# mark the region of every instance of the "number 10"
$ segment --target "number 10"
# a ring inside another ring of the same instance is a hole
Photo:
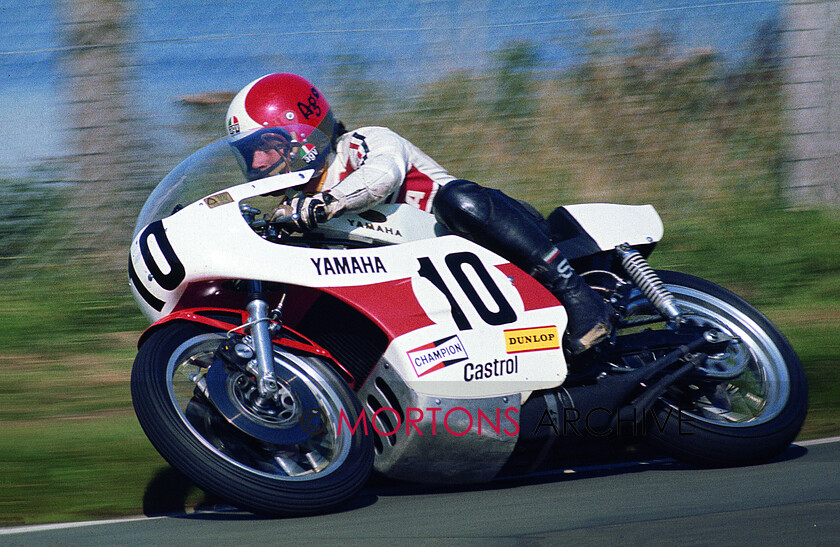
[[[516,322],[516,313],[504,296],[481,261],[475,254],[468,252],[458,252],[450,254],[445,257],[445,263],[463,292],[479,315],[487,324],[496,326]],[[452,317],[459,330],[470,330],[472,327],[466,315],[447,286],[429,257],[422,257],[418,259],[420,264],[419,275],[430,281],[446,298],[451,308]],[[468,278],[464,270],[464,265],[469,265],[477,275],[498,307],[498,311],[491,311],[485,304]]]

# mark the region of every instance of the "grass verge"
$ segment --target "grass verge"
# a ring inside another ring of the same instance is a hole
[[[156,485],[167,475],[168,487],[176,483],[176,499],[158,500],[157,507],[183,508],[187,485],[177,486],[178,478],[171,475],[168,466],[147,441],[132,412],[128,384],[137,332],[106,335],[100,342],[105,349],[80,357],[0,356],[0,470],[0,526],[107,518],[153,511]],[[810,411],[799,440],[840,435],[840,312],[830,309],[801,311],[795,308],[776,307],[764,310],[789,338],[804,363],[810,387]]]

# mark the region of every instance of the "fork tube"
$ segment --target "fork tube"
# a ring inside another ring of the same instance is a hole
[[[258,386],[261,397],[268,399],[274,397],[279,390],[274,371],[274,364],[273,347],[269,327],[269,306],[262,293],[262,282],[253,280],[249,282],[250,295],[247,310],[249,314],[250,330],[253,341],[257,364],[258,378]]]

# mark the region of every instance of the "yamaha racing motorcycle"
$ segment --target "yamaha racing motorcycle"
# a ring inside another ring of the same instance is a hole
[[[802,365],[791,346],[767,318],[740,297],[708,281],[683,273],[653,270],[646,260],[664,234],[660,218],[651,205],[582,204],[559,207],[545,219],[561,252],[614,309],[618,321],[612,338],[577,356],[563,350],[567,315],[559,301],[532,277],[493,252],[446,231],[432,215],[406,204],[382,204],[367,212],[337,217],[306,234],[293,233],[260,212],[274,207],[285,190],[307,183],[313,171],[285,173],[246,183],[227,142],[223,139],[196,152],[161,181],[142,209],[130,249],[129,272],[132,294],[152,325],[141,335],[131,378],[132,399],[141,426],[159,454],[201,488],[247,511],[270,515],[306,515],[335,509],[359,492],[372,470],[400,480],[449,484],[485,482],[525,462],[531,467],[570,438],[635,434],[673,458],[703,466],[744,465],[773,459],[793,441],[806,417],[807,391]]]

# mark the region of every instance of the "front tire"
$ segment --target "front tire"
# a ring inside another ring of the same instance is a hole
[[[702,466],[733,466],[764,462],[778,455],[788,447],[800,431],[807,412],[807,384],[802,364],[790,344],[774,325],[760,312],[735,294],[706,280],[678,272],[658,271],[658,275],[676,299],[685,319],[699,326],[715,328],[740,340],[738,351],[742,352],[749,364],[737,378],[725,380],[686,380],[672,387],[662,396],[654,410],[657,420],[655,427],[648,428],[651,444],[678,459]]]
[[[327,365],[317,358],[290,354],[275,347],[275,370],[279,377],[289,378],[279,411],[262,418],[256,411],[251,418],[257,424],[261,419],[267,426],[256,430],[277,431],[281,435],[267,439],[248,434],[225,419],[208,397],[207,374],[224,334],[198,324],[173,322],[152,333],[139,350],[132,372],[131,388],[134,407],[143,430],[160,454],[201,488],[244,510],[274,516],[300,516],[333,510],[348,501],[364,484],[373,466],[373,441],[358,427],[355,433],[341,427],[357,423],[362,409],[354,393]],[[233,401],[245,414],[249,411],[247,398],[240,395],[247,387],[247,374],[225,383]],[[300,427],[313,410],[296,403],[317,401],[318,430]],[[289,444],[277,444],[285,429],[296,432]]]

